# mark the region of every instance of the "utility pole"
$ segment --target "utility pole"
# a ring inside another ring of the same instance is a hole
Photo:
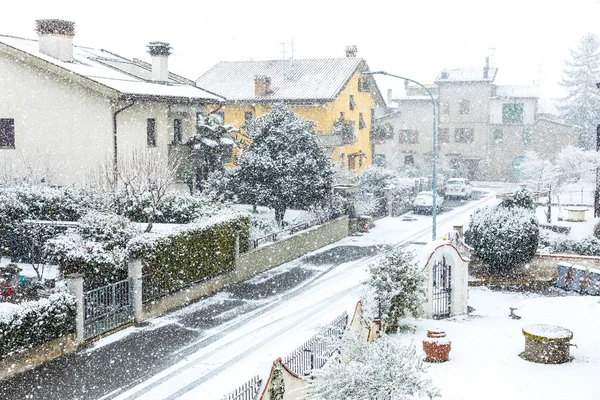
[[[600,168],[596,166],[596,184],[594,196],[594,217],[596,218],[600,216]],[[596,152],[600,151],[600,125],[597,125],[596,140]]]

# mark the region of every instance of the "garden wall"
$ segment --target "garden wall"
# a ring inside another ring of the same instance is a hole
[[[529,267],[525,270],[529,274],[541,278],[551,278],[555,279],[558,275],[557,268],[558,263],[564,262],[577,265],[588,268],[600,268],[600,257],[574,255],[560,254],[536,254],[532,260],[528,263]]]
[[[212,294],[229,284],[243,281],[260,273],[290,261],[342,239],[348,235],[348,216],[343,216],[329,222],[309,229],[239,255],[235,270],[189,287],[180,291],[143,305],[143,320],[149,319]]]

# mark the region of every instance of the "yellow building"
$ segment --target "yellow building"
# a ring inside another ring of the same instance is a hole
[[[285,103],[302,118],[313,121],[322,144],[329,149],[333,162],[343,168],[358,172],[372,163],[372,148],[370,133],[372,121],[386,105],[372,76],[364,73],[368,71],[368,66],[363,59],[356,57],[356,47],[348,46],[345,58],[331,59],[298,59],[259,61],[219,62],[197,80],[197,86],[225,98],[222,104],[215,103],[209,110],[222,116],[224,123],[241,129],[237,139],[243,142],[249,141],[243,129],[248,120],[259,117],[268,112],[278,103]]]

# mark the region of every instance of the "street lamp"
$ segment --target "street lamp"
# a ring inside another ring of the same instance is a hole
[[[431,92],[421,83],[411,79],[381,71],[377,71],[375,72],[368,72],[365,74],[374,75],[384,75],[393,77],[414,83],[423,88],[427,93],[431,99],[433,110],[433,136],[432,181],[432,191],[433,195],[432,210],[432,240],[436,241],[436,225],[437,203],[437,173],[436,169],[437,159],[437,134],[436,111],[436,107],[435,100]]]

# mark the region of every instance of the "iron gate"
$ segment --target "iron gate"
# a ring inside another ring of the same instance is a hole
[[[433,295],[432,299],[433,303],[433,319],[439,319],[449,317],[451,314],[451,265],[446,263],[446,258],[442,256],[442,260],[434,262],[433,267]]]
[[[84,339],[89,339],[97,336],[133,321],[133,311],[131,295],[131,288],[128,279],[89,291],[84,294]]]

